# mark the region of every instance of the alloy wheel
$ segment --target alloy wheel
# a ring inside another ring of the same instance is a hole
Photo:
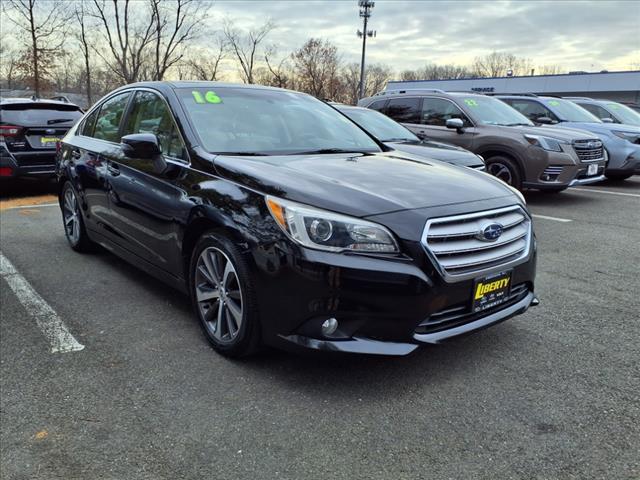
[[[71,188],[67,188],[64,194],[63,209],[63,215],[65,230],[68,237],[73,245],[79,244],[80,236],[80,212],[78,202],[75,194]]]
[[[488,165],[487,169],[490,174],[498,178],[508,184],[513,186],[513,179],[511,171],[509,167],[501,163],[492,163]]]
[[[218,341],[225,343],[232,342],[239,333],[243,319],[243,298],[242,291],[235,268],[228,256],[218,248],[208,247],[201,252],[198,258],[194,280],[194,289],[199,312],[209,333]]]

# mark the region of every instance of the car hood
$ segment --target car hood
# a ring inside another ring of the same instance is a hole
[[[483,163],[478,156],[462,148],[442,143],[430,141],[422,142],[390,142],[385,144],[392,148],[401,152],[405,152],[420,156],[425,158],[425,160],[433,159],[449,163],[460,166],[481,166]]]
[[[622,124],[604,123],[568,122],[561,122],[553,127],[559,127],[562,129],[582,129],[597,134],[611,135],[613,131],[620,131],[622,132],[640,135],[640,127]]]
[[[463,169],[436,161],[427,161],[423,158],[396,152],[381,152],[373,154],[338,154],[249,157],[216,156],[214,160],[215,168],[221,176],[261,192],[341,213],[360,217],[388,212],[468,202],[472,202],[501,197],[510,197],[517,203],[516,196],[505,184],[482,173],[469,169]]]
[[[515,127],[507,127],[516,129],[524,134],[544,136],[550,137],[554,139],[571,143],[573,140],[587,140],[596,138],[590,131],[580,130],[577,126],[574,128],[567,128],[559,129],[554,126],[517,126]]]

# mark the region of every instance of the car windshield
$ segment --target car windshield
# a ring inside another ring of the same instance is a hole
[[[419,141],[419,138],[406,128],[385,115],[374,110],[357,108],[337,108],[343,113],[378,139],[383,142]]]
[[[464,97],[460,99],[475,122],[489,125],[516,126],[520,125],[533,126],[530,120],[516,110],[500,100],[490,97],[475,96],[466,98]]]
[[[598,118],[585,109],[570,101],[561,99],[546,99],[541,101],[543,101],[544,105],[556,115],[560,121],[574,122],[603,123]]]
[[[184,88],[176,90],[206,150],[213,153],[226,154],[268,155],[318,153],[365,152],[381,152],[377,143],[360,128],[331,107],[307,94],[262,88],[221,87],[214,86],[197,88]]]
[[[607,102],[606,105],[607,110],[611,112],[616,118],[620,123],[632,125],[640,126],[640,113],[633,110],[625,105],[615,102]]]

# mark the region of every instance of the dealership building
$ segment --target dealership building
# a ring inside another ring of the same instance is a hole
[[[612,100],[614,101],[640,103],[640,71],[625,71],[621,72],[576,73],[553,75],[514,76],[506,77],[460,79],[446,80],[389,81],[386,90],[407,89],[439,89],[447,91],[471,91],[483,93],[509,94],[520,93],[532,93],[540,95],[569,96],[578,96]]]

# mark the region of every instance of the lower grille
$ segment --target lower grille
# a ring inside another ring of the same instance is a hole
[[[526,283],[522,283],[512,287],[508,298],[503,303],[499,305],[481,312],[475,313],[471,312],[471,298],[466,304],[462,304],[442,310],[431,315],[425,320],[419,324],[415,331],[418,334],[424,334],[433,333],[466,324],[501,310],[522,300],[531,290],[530,285]]]
[[[531,242],[531,222],[529,217],[519,205],[500,209],[448,217],[432,219],[428,221],[423,232],[422,243],[428,253],[435,261],[446,281],[462,280],[493,269],[504,268],[514,265],[528,256]]]
[[[604,159],[604,150],[602,142],[599,140],[577,140],[573,142],[573,147],[577,155],[581,162],[587,162],[596,161]]]

